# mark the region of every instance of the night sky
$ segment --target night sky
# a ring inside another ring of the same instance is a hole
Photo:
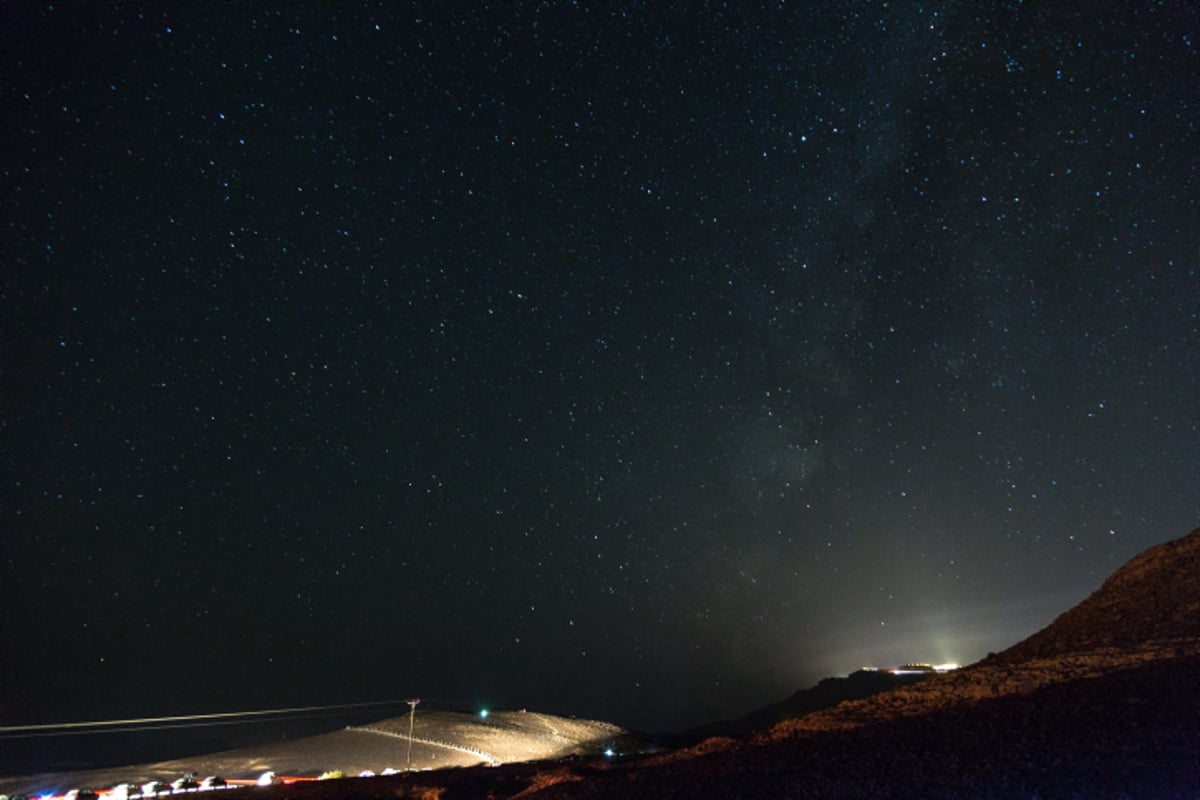
[[[1194,3],[854,2],[769,3],[5,3],[0,12],[2,223],[2,722],[7,725],[421,697],[456,708],[530,708],[660,731],[739,714],[861,665],[978,660],[1031,634],[1092,591],[1129,557],[1197,525],[1200,451],[1200,10]]]

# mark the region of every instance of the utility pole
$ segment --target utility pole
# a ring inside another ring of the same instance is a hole
[[[411,756],[415,715],[415,708],[420,702],[420,698],[414,698],[406,701],[410,706],[410,722],[408,738],[407,753],[407,771],[411,771]]]

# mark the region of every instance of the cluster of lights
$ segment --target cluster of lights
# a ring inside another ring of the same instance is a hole
[[[925,663],[910,663],[897,668],[882,670],[874,666],[861,666],[858,671],[869,672],[877,672],[882,671],[892,674],[912,674],[943,673],[959,669],[960,665],[956,663],[947,663],[934,665]]]
[[[923,663],[909,664],[893,669],[887,671],[892,674],[901,675],[907,674],[944,673],[958,669],[960,665],[956,663],[947,663],[935,665]]]

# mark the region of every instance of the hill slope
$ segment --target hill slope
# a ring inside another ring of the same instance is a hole
[[[1200,532],[1199,528],[1184,537],[1147,550],[1118,570],[1089,598],[1028,639],[980,663],[901,688],[787,720],[742,739],[712,739],[691,749],[641,760],[620,778],[604,772],[568,787],[558,783],[532,797],[722,797],[726,796],[1027,798],[1032,796],[1200,798]]]
[[[141,783],[151,779],[173,780],[187,772],[236,778],[253,778],[268,770],[289,776],[314,777],[333,769],[349,776],[368,770],[378,773],[386,769],[431,770],[603,754],[606,748],[624,751],[639,750],[642,742],[624,730],[608,723],[529,712],[494,712],[487,718],[451,711],[416,711],[410,747],[408,715],[328,733],[185,758],[131,766],[0,779],[0,790],[7,792],[41,792],[87,786],[102,788],[125,782]]]
[[[1200,639],[1200,531],[1200,527],[1186,536],[1152,548],[1135,557],[1105,581],[1099,589],[1078,605],[1061,615],[1049,626],[1000,654],[995,659],[1001,663],[1013,663],[1102,648],[1126,649],[1144,647],[1147,643]]]
[[[1039,632],[999,654],[957,671],[932,677],[917,684],[780,723],[758,737],[766,742],[801,732],[851,728],[940,710],[956,705],[1015,694],[1027,695],[1049,685],[1091,678],[1153,662],[1200,655],[1200,528],[1188,535],[1147,550],[1114,573],[1095,593]]]
[[[561,779],[531,797],[721,797],[726,796],[1027,798],[1033,796],[1194,798],[1200,795],[1200,528],[1179,539],[1147,550],[1114,573],[1093,595],[1026,640],[975,665],[894,690],[786,720],[742,739],[718,738],[675,753],[647,758],[621,769],[621,776],[603,771],[568,786]]]
[[[886,671],[860,670],[845,677],[831,677],[823,679],[814,687],[798,691],[784,700],[754,711],[738,719],[711,723],[686,731],[671,738],[670,742],[678,746],[689,746],[712,737],[732,737],[743,736],[772,726],[780,722],[837,706],[848,701],[858,700],[923,681],[930,676],[923,674],[896,675]]]

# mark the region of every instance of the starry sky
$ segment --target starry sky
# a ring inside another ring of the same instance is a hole
[[[1136,3],[934,2],[84,3],[16,1],[0,11],[3,120],[2,449],[3,721],[5,725],[419,697],[465,710],[484,705],[596,717],[646,730],[672,729],[741,713],[862,665],[975,660],[1026,637],[1087,595],[1130,556],[1194,528],[1199,507],[1200,9],[1182,0]]]

